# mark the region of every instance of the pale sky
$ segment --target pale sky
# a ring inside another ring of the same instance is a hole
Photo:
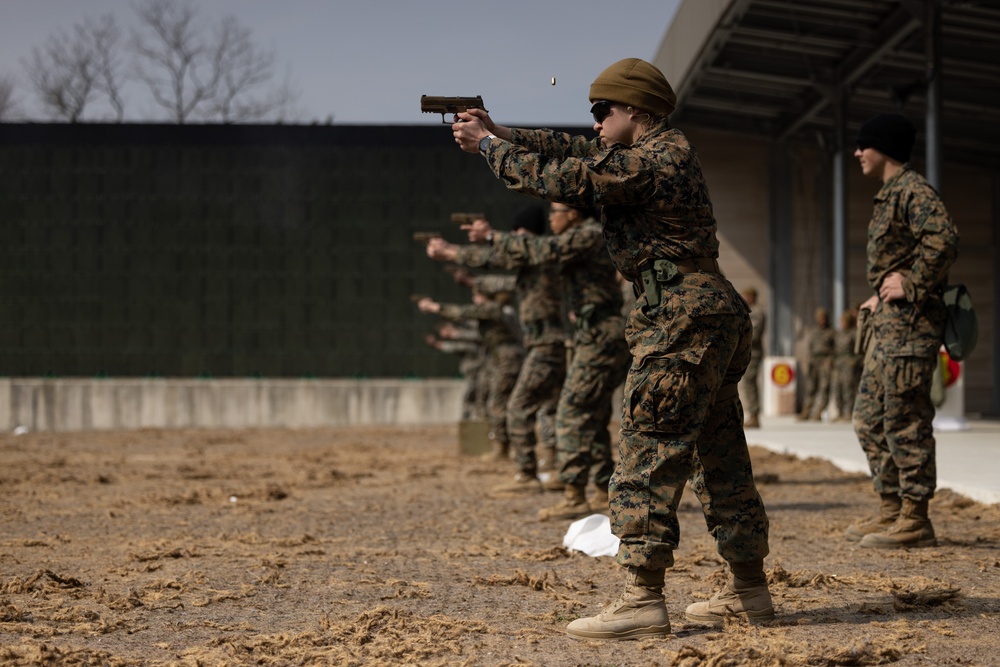
[[[299,122],[325,121],[331,114],[335,124],[428,124],[441,121],[439,116],[419,113],[419,95],[482,95],[494,119],[505,124],[546,125],[590,125],[587,95],[590,82],[602,69],[621,58],[636,57],[652,60],[681,0],[631,0],[625,4],[606,0],[507,0],[503,2],[436,0],[200,0],[194,4],[208,25],[231,13],[252,31],[256,44],[276,51],[280,74],[299,92],[297,105]],[[26,84],[22,62],[59,30],[69,32],[75,23],[112,12],[122,27],[135,24],[131,0],[0,0],[0,74],[16,78],[19,107],[38,117],[39,109]],[[138,85],[126,89],[126,120],[146,120],[161,112],[144,98]]]

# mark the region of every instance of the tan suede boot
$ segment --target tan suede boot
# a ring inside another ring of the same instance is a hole
[[[538,468],[539,472],[557,472],[556,465],[556,452],[554,448],[546,447],[542,447],[538,453]]]
[[[610,514],[609,501],[609,491],[607,486],[598,486],[588,502],[591,511],[597,513]]]
[[[760,424],[759,419],[757,414],[751,414],[747,419],[744,424],[744,428],[759,428]]]
[[[654,636],[665,636],[670,634],[670,625],[667,611],[662,594],[664,571],[630,567],[625,587],[620,597],[596,616],[577,619],[567,626],[566,633],[574,638],[620,640]]]
[[[881,494],[880,508],[878,513],[866,519],[860,520],[849,526],[845,533],[845,538],[849,541],[860,541],[867,535],[871,533],[883,532],[892,526],[898,518],[902,504],[902,500],[896,493],[891,494]]]
[[[592,513],[586,498],[585,487],[579,486],[566,485],[564,498],[561,502],[553,506],[541,509],[538,513],[539,521],[576,519]]]
[[[493,487],[490,493],[498,495],[511,495],[534,494],[541,493],[543,489],[540,481],[537,476],[522,472],[518,472],[511,482],[506,483]]]
[[[492,462],[502,462],[510,460],[510,452],[508,443],[503,443],[491,438],[491,451],[481,455],[482,460]]]
[[[873,548],[929,547],[937,544],[933,527],[928,517],[928,499],[916,501],[903,497],[901,511],[896,521],[883,532],[874,532],[864,536],[860,543],[860,547]]]
[[[730,563],[733,575],[729,583],[720,591],[707,601],[692,604],[687,607],[685,614],[688,620],[695,623],[722,626],[726,617],[733,616],[744,618],[750,622],[774,619],[775,614],[761,559],[747,563]]]
[[[549,477],[542,484],[544,491],[559,492],[565,491],[566,485],[560,480],[557,472],[549,473]]]

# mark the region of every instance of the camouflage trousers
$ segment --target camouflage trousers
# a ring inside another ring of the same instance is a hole
[[[516,382],[524,357],[523,349],[518,345],[506,344],[498,347],[488,356],[485,364],[489,375],[486,411],[490,440],[506,447],[510,442],[507,423],[507,404]]]
[[[931,385],[935,369],[939,362],[937,356],[891,356],[876,340],[865,360],[853,414],[853,425],[861,446],[867,457],[875,491],[880,494],[898,494],[916,501],[933,497],[936,486],[935,442],[932,425],[935,410],[931,398]]]
[[[699,499],[710,532],[716,540],[718,552],[729,563],[742,563],[764,558],[768,552],[768,518],[756,487],[743,427],[743,412],[735,388],[750,361],[751,326],[745,304],[728,282],[720,277],[702,280],[714,288],[703,300],[696,289],[684,292],[649,311],[642,295],[630,317],[628,333],[633,362],[626,381],[618,464],[611,482],[612,531],[621,541],[616,561],[622,565],[658,569],[673,566],[673,552],[679,544],[678,505],[687,482]],[[684,288],[692,277],[684,276]]]
[[[763,353],[759,350],[751,352],[751,358],[745,374],[740,383],[740,394],[744,411],[748,414],[753,415],[760,414],[759,378],[759,373],[763,358]]]
[[[831,380],[833,364],[833,357],[815,357],[810,360],[807,372],[806,393],[803,404],[802,415],[817,419],[821,417],[822,413],[828,406],[830,399]]]
[[[837,358],[834,363],[832,386],[832,392],[839,414],[842,418],[851,416],[856,398],[861,375],[861,361],[851,356],[850,358]]]
[[[536,424],[544,446],[555,451],[557,438],[554,425],[557,405],[566,374],[566,350],[563,341],[531,346],[528,350],[507,405],[507,424],[512,452],[519,469],[527,474],[533,475],[537,473],[537,460],[535,449],[537,443]]]
[[[483,363],[483,353],[479,351],[464,357],[459,366],[459,372],[463,377],[465,384],[462,396],[462,420],[475,420],[485,418],[485,389],[481,384],[480,379]]]
[[[610,444],[609,422],[612,412],[612,396],[627,374],[629,354],[624,336],[624,324],[621,316],[615,315],[576,331],[572,353],[556,411],[557,458],[560,482],[575,486],[585,486],[591,478],[597,487],[605,487],[609,482],[615,466]]]

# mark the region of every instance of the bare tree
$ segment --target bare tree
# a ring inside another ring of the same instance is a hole
[[[18,112],[18,107],[15,92],[16,86],[13,77],[6,75],[0,75],[0,122],[10,121]]]
[[[214,96],[219,74],[203,41],[200,27],[196,21],[196,11],[190,4],[168,0],[151,0],[136,8],[142,27],[132,35],[131,47],[139,60],[136,64],[136,74],[148,87],[155,102],[166,109],[174,121],[180,124],[185,123],[198,107]]]
[[[220,70],[219,88],[210,108],[224,123],[261,119],[283,103],[281,92],[265,91],[262,95],[254,96],[254,92],[274,78],[275,54],[270,51],[262,51],[253,44],[250,30],[240,26],[232,16],[222,19],[217,35],[217,54]]]
[[[137,77],[147,85],[156,104],[166,109],[171,119],[180,124],[196,119],[236,122],[262,119],[286,103],[290,94],[288,87],[273,88],[275,57],[273,52],[261,49],[254,44],[249,30],[243,27],[232,16],[222,19],[214,31],[206,31],[196,9],[185,0],[149,0],[136,8],[142,28],[133,34],[131,48],[137,56]]]
[[[98,75],[94,86],[107,97],[107,101],[114,111],[116,120],[120,123],[124,117],[124,102],[121,95],[121,87],[123,78],[120,72],[120,55],[122,34],[112,15],[106,14],[96,23],[91,25],[88,32],[94,49],[95,63]]]
[[[28,77],[43,106],[51,116],[73,122],[81,120],[86,108],[100,94],[106,95],[120,122],[124,113],[120,97],[117,67],[119,32],[113,17],[109,14],[97,21],[87,20],[74,26],[72,33],[59,33],[50,37],[45,46],[34,48],[32,59],[26,63]]]

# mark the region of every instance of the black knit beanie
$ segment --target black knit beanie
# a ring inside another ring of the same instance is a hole
[[[542,206],[533,204],[525,207],[519,210],[514,214],[512,228],[515,231],[520,228],[526,229],[534,234],[539,236],[546,233],[546,226],[547,218],[545,210]]]
[[[916,130],[913,124],[902,115],[893,113],[884,113],[871,118],[861,126],[856,143],[859,149],[874,148],[887,156],[903,163],[909,162],[916,135]]]

